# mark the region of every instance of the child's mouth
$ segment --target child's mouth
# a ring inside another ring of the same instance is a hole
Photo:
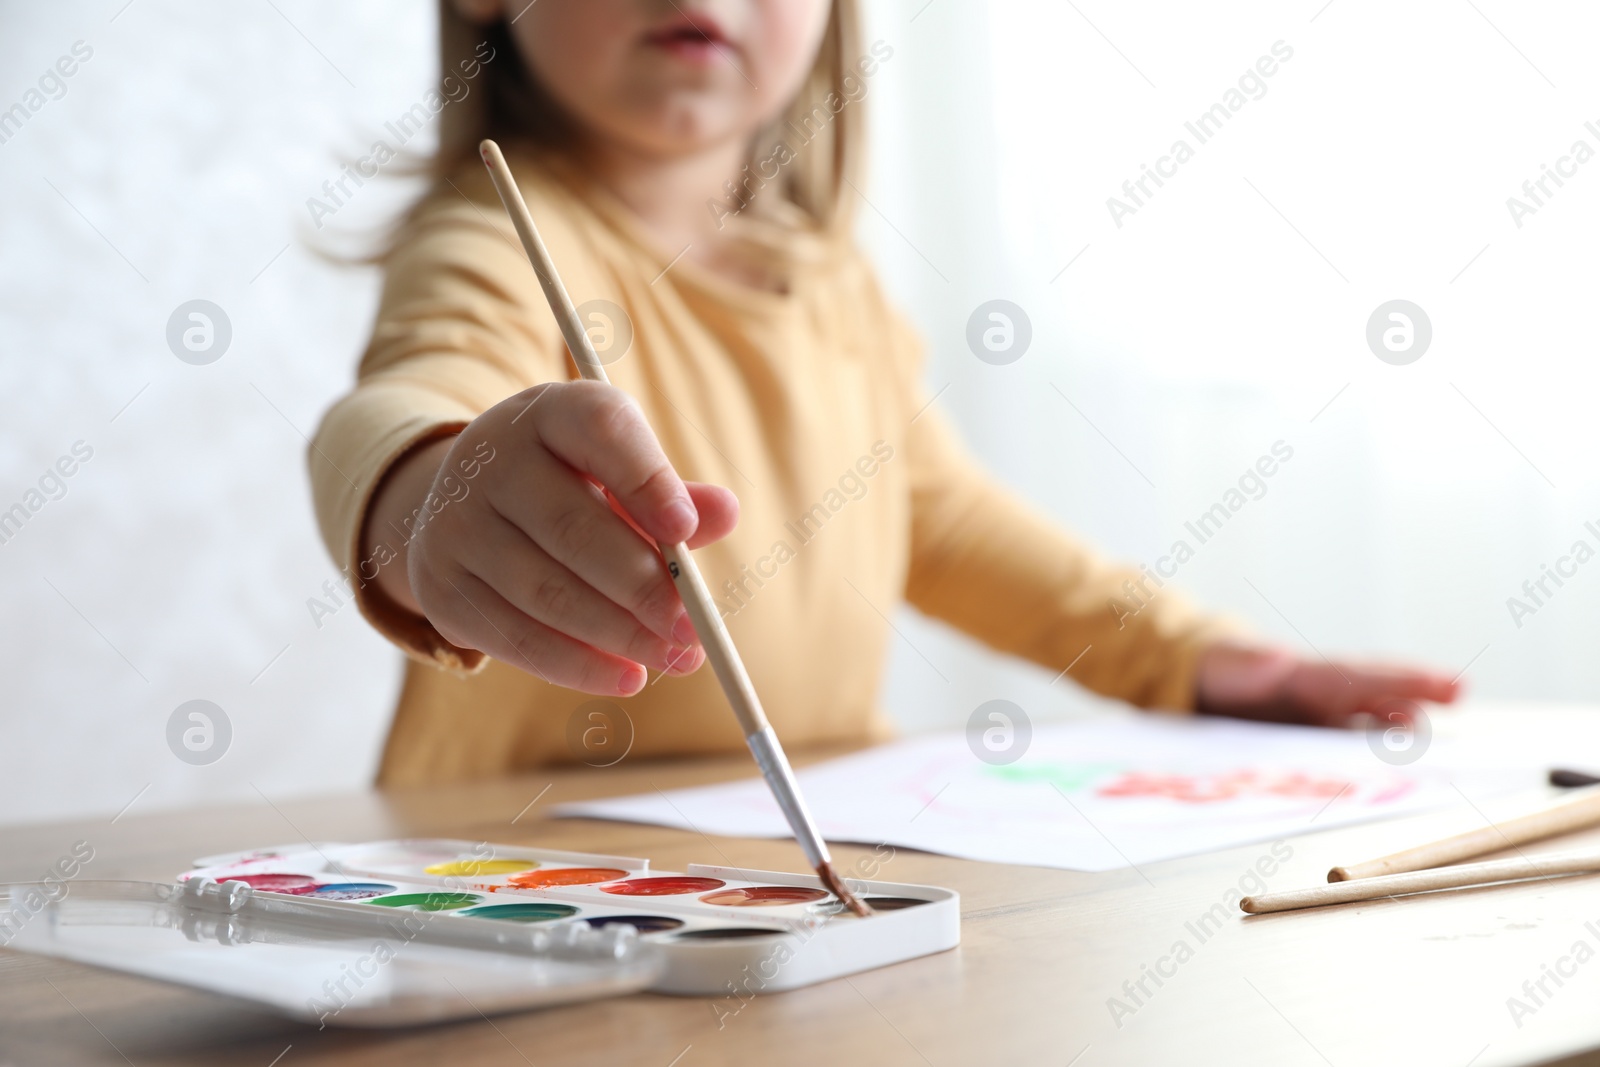
[[[697,64],[706,64],[717,60],[723,49],[729,47],[730,43],[718,24],[708,16],[685,14],[671,24],[650,32],[645,39],[648,45],[661,49],[678,58]]]

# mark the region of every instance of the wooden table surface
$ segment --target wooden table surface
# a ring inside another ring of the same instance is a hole
[[[1120,1064],[1405,1065],[1600,1064],[1600,1010],[1600,879],[1591,876],[1247,919],[1228,907],[1226,923],[1202,942],[1191,927],[1272,850],[1263,844],[1099,874],[978,863],[900,850],[878,877],[950,887],[962,893],[963,943],[953,951],[793,992],[758,998],[721,1022],[709,999],[642,995],[405,1032],[321,1031],[263,1014],[223,998],[59,962],[0,951],[0,1067],[100,1065],[470,1065],[628,1064],[693,1067],[716,1064],[881,1065],[1028,1064],[1085,1067]],[[748,761],[727,760],[560,771],[490,784],[325,798],[13,828],[0,832],[0,880],[34,880],[81,839],[96,853],[80,877],[169,880],[197,856],[273,844],[427,834],[644,856],[667,870],[702,861],[801,871],[805,864],[793,842],[714,838],[663,828],[544,817],[558,802],[748,776]],[[1465,798],[1457,810],[1289,838],[1292,855],[1268,881],[1274,889],[1316,884],[1333,863],[1367,858],[1424,839],[1483,824],[1483,816]],[[1191,951],[1121,1019],[1113,1019],[1110,997],[1136,1004],[1123,989],[1183,940]],[[1568,973],[1532,1013],[1515,1020],[1506,1004],[1549,966]],[[835,854],[845,868],[870,850],[840,846]],[[1600,845],[1600,834],[1586,834],[1552,847]]]

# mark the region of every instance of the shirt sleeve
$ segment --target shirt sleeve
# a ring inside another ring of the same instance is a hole
[[[315,510],[325,544],[353,588],[359,609],[376,629],[414,658],[458,671],[477,671],[486,660],[484,653],[451,645],[421,616],[406,610],[380,591],[372,578],[395,557],[382,546],[363,559],[364,520],[374,492],[395,462],[418,446],[454,434],[491,406],[537,383],[564,379],[564,350],[547,308],[531,306],[529,296],[538,296],[531,271],[508,224],[502,229],[489,221],[488,206],[463,200],[426,210],[410,228],[387,263],[384,288],[371,340],[360,362],[356,386],[327,412],[307,452]],[[407,534],[395,530],[391,544]]]
[[[906,595],[912,605],[971,634],[997,650],[1023,657],[1101,694],[1144,707],[1192,710],[1195,700],[1195,674],[1200,653],[1212,642],[1243,630],[1233,622],[1199,613],[1168,584],[1161,588],[1141,571],[1109,562],[989,478],[966,453],[939,411],[927,407],[919,386],[910,386],[912,411],[922,410],[912,424],[907,441],[912,483],[912,538]],[[913,369],[920,360],[920,341],[904,326],[902,342],[918,350],[907,362]]]

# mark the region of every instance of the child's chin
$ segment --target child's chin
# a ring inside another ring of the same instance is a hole
[[[720,91],[701,91],[681,89],[665,92],[657,107],[648,114],[639,116],[636,136],[650,144],[653,149],[668,156],[692,153],[725,142],[731,138],[748,136],[758,124],[745,121],[742,108]]]

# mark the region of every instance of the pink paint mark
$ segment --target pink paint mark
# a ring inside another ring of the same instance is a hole
[[[1094,791],[1098,796],[1133,798],[1164,798],[1188,804],[1205,804],[1247,797],[1276,797],[1310,799],[1331,798],[1346,790],[1352,783],[1340,778],[1312,776],[1303,772],[1265,773],[1249,768],[1211,775],[1162,774],[1133,771],[1125,773]]]
[[[1400,780],[1368,798],[1368,804],[1386,804],[1400,799],[1415,791],[1417,787],[1417,782],[1406,780]]]

